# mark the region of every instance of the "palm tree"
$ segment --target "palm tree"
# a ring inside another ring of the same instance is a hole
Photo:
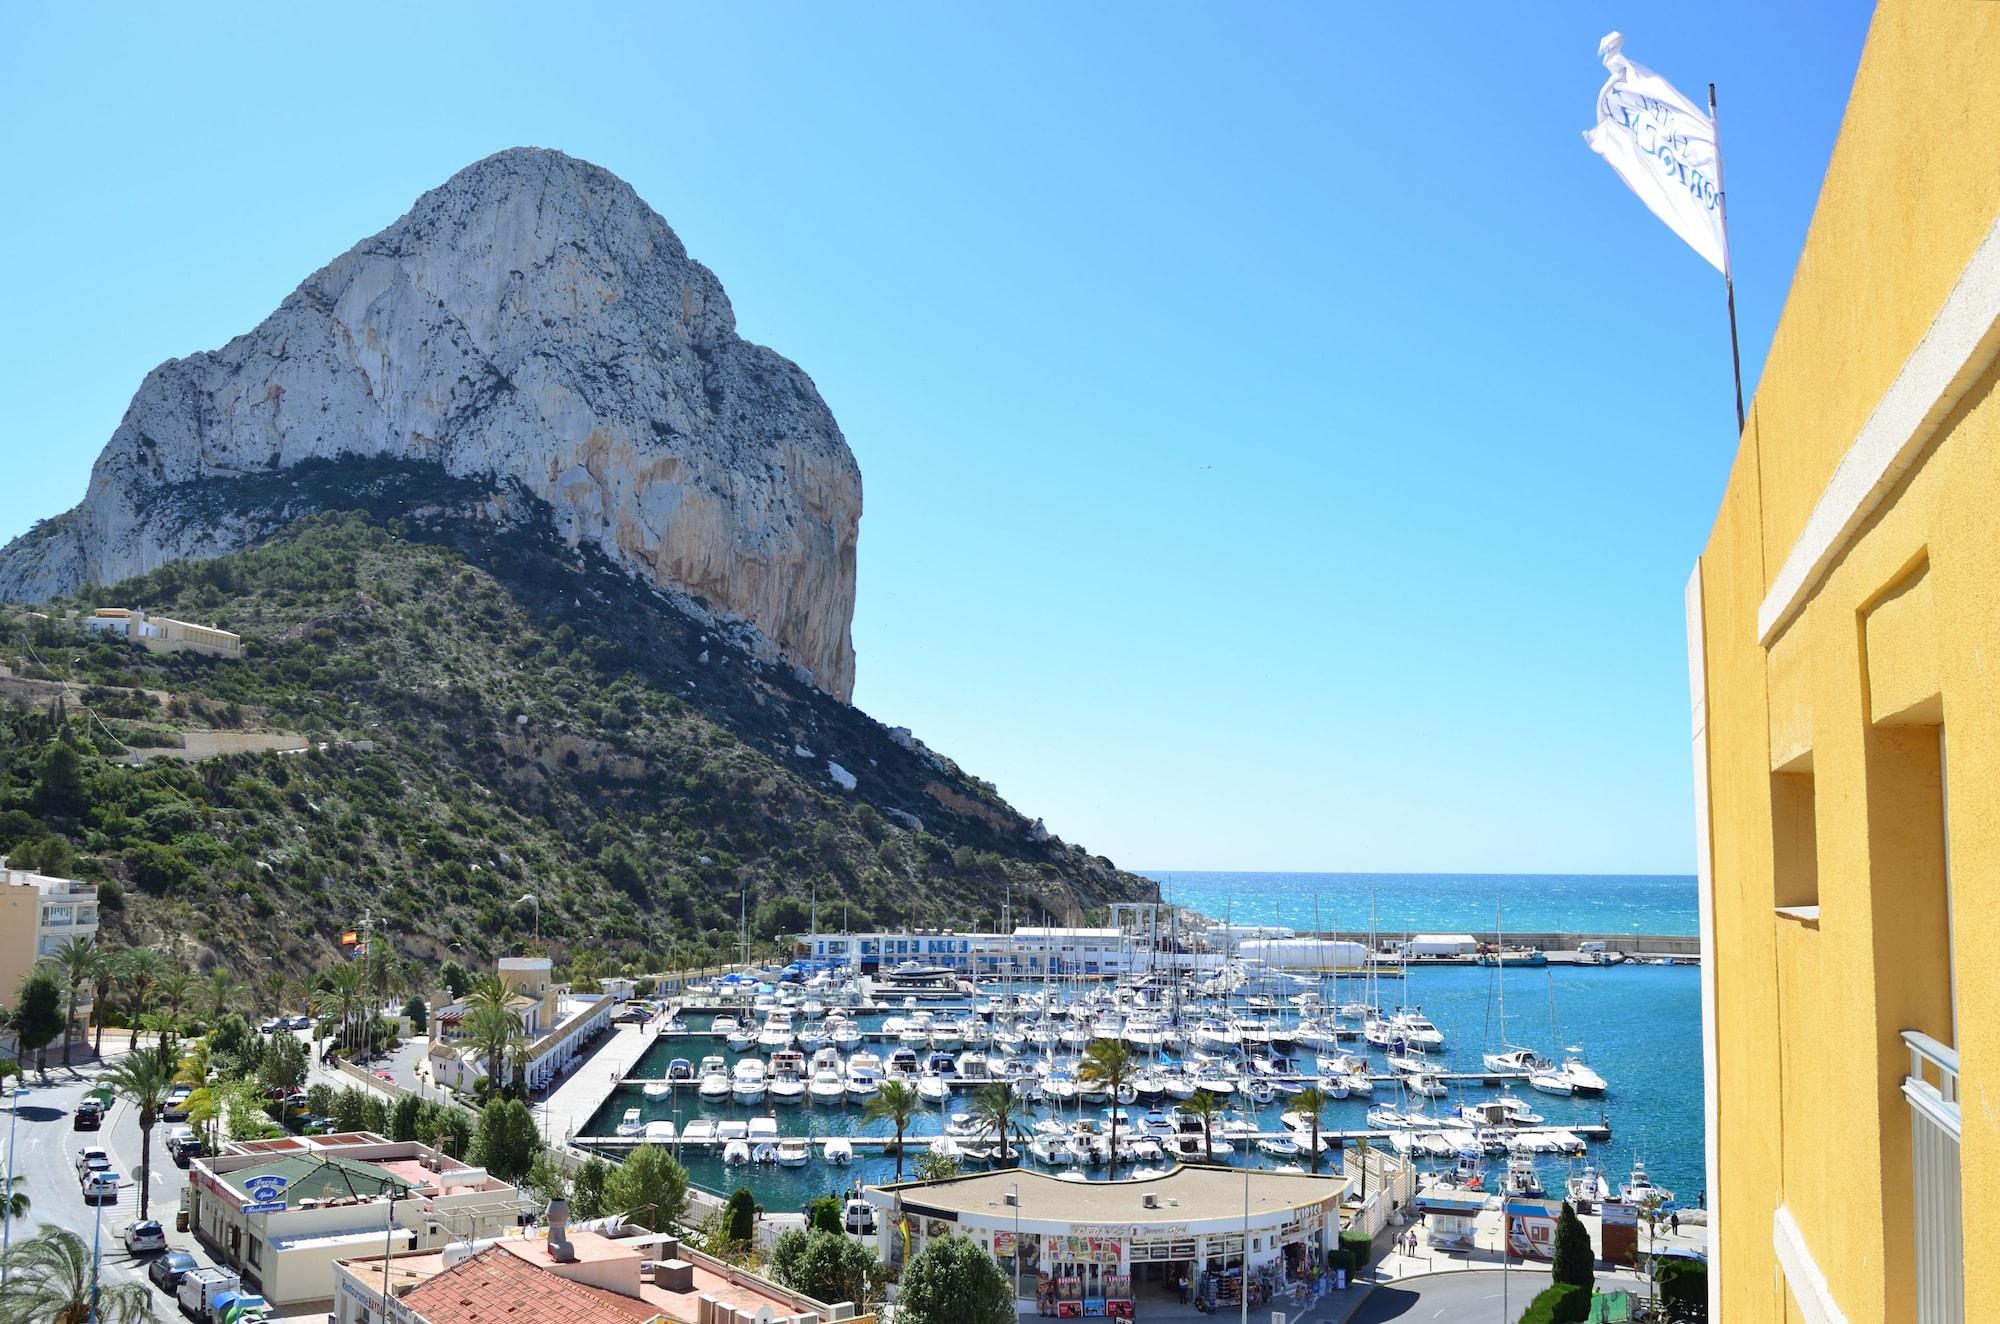
[[[132,1044],[136,1048],[139,1021],[152,1007],[152,996],[166,971],[165,959],[152,948],[133,948],[123,953],[120,959],[122,977],[128,988],[128,1022],[132,1028]]]
[[[242,990],[237,978],[225,967],[218,966],[210,972],[203,990],[203,995],[209,1010],[208,1023],[212,1027],[239,1000]]]
[[[317,1017],[332,1015],[338,1016],[341,1027],[340,1035],[343,1047],[348,1047],[350,1030],[355,1013],[365,1003],[361,970],[353,964],[344,964],[327,971],[323,977],[323,988],[313,998],[313,1014]]]
[[[1185,1111],[1201,1122],[1203,1132],[1206,1161],[1213,1163],[1212,1128],[1213,1122],[1224,1111],[1219,1097],[1209,1090],[1199,1089],[1182,1105]]]
[[[1359,1197],[1365,1205],[1367,1195],[1368,1163],[1372,1148],[1369,1139],[1364,1136],[1356,1139],[1355,1150],[1361,1173]],[[1343,1170],[1346,1163],[1343,1158]]]
[[[195,982],[193,975],[186,970],[177,968],[168,971],[158,981],[160,1002],[166,1014],[161,1043],[166,1044],[169,1036],[177,1037],[180,1031],[183,1009],[192,993]]]
[[[146,1324],[155,1319],[148,1285],[142,1281],[93,1281],[91,1247],[77,1234],[55,1226],[45,1226],[33,1235],[15,1243],[9,1259],[9,1276],[0,1290],[0,1324],[83,1324],[92,1317],[92,1294],[96,1294],[95,1318],[103,1324]]]
[[[105,1072],[101,1078],[103,1083],[135,1104],[138,1110],[142,1137],[141,1158],[138,1179],[141,1222],[148,1217],[151,1138],[161,1108],[176,1082],[179,1062],[170,1045],[160,1045],[150,1049],[133,1051]]]
[[[100,955],[91,976],[93,996],[92,1017],[94,1022],[93,1055],[102,1061],[102,1037],[111,994],[122,974],[123,968],[122,954],[100,950]]]
[[[55,972],[67,989],[63,1049],[64,1068],[70,1068],[72,1060],[72,1034],[79,992],[84,983],[94,978],[102,957],[94,939],[72,936],[43,961]]]
[[[517,1040],[522,1038],[519,1025],[512,1012],[501,1004],[482,1002],[471,1011],[464,1021],[466,1043],[484,1060],[489,1088],[496,1090],[502,1088],[508,1077],[507,1069],[509,1054],[517,1050]]]
[[[971,1119],[999,1137],[1000,1149],[998,1162],[1002,1168],[1010,1164],[1009,1133],[1017,1128],[1022,1112],[1021,1103],[1010,1081],[1000,1081],[982,1087],[974,1094]]]
[[[920,1111],[921,1103],[915,1091],[906,1081],[890,1080],[883,1084],[875,1096],[868,1101],[864,1115],[869,1120],[884,1118],[890,1120],[894,1128],[896,1153],[896,1180],[901,1182],[903,1167],[903,1139],[908,1125]]]
[[[1312,1157],[1311,1161],[1313,1174],[1318,1175],[1321,1166],[1320,1137],[1321,1115],[1328,1101],[1324,1091],[1316,1085],[1309,1085],[1299,1091],[1292,1099],[1295,1110],[1308,1116],[1310,1121]]]
[[[285,993],[292,985],[292,980],[285,970],[273,969],[266,972],[258,982],[259,990],[263,995],[265,1008],[269,1016],[283,1015]]]
[[[30,1211],[32,1202],[26,1191],[18,1188],[25,1186],[27,1178],[25,1173],[12,1177],[10,1187],[6,1193],[4,1201],[0,1201],[0,1217],[10,1221],[25,1219]]]
[[[1108,1162],[1110,1179],[1116,1180],[1119,1103],[1119,1095],[1135,1070],[1136,1062],[1131,1050],[1121,1039],[1093,1039],[1085,1051],[1077,1072],[1079,1080],[1103,1083],[1106,1087],[1113,1105],[1108,1114],[1110,1122]]]

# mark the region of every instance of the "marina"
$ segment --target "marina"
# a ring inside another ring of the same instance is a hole
[[[1311,1168],[1311,1124],[1289,1104],[1308,1085],[1324,1091],[1319,1133],[1323,1167],[1362,1144],[1409,1158],[1422,1172],[1450,1180],[1478,1171],[1495,1190],[1511,1169],[1518,1183],[1561,1191],[1580,1169],[1616,1174],[1645,1159],[1687,1206],[1700,1198],[1699,1112],[1699,1076],[1671,1068],[1699,1057],[1693,1038],[1696,971],[1677,966],[1519,968],[1417,963],[1400,981],[1369,970],[1303,974],[1237,970],[1205,978],[962,981],[922,994],[821,972],[800,980],[693,987],[571,1142],[612,1158],[646,1142],[675,1149],[698,1184],[721,1191],[747,1185],[767,1207],[791,1207],[818,1194],[911,1173],[924,1154],[941,1154],[969,1173],[999,1163],[997,1138],[974,1118],[978,1088],[1005,1079],[1020,1099],[1008,1161],[1074,1180],[1135,1176],[1190,1161],[1287,1171]],[[1114,1095],[1079,1078],[1082,1057],[1096,1039],[1117,1039],[1133,1057],[1132,1079]],[[902,1080],[919,1098],[898,1155],[891,1123],[868,1108],[888,1080]],[[1595,1084],[1587,1094],[1557,1083],[1568,1059]],[[1205,1133],[1189,1107],[1197,1092],[1217,1099]],[[1500,999],[1510,1008],[1506,1037],[1495,1022]],[[1556,1018],[1565,1003],[1577,1008],[1567,1028]]]

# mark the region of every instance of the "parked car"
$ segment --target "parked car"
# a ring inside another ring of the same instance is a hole
[[[149,1219],[128,1224],[121,1235],[128,1255],[138,1255],[165,1252],[166,1242],[164,1230],[159,1222]]]
[[[200,1138],[191,1127],[182,1125],[174,1128],[166,1134],[164,1143],[169,1155],[178,1166],[187,1167],[193,1158],[202,1156],[204,1148]]]
[[[198,1267],[195,1257],[187,1251],[170,1250],[151,1263],[148,1269],[148,1277],[154,1285],[171,1296],[175,1293],[182,1278]]]
[[[291,1016],[287,1023],[287,1028],[291,1030],[311,1030],[313,1023],[311,1017],[303,1014]]]
[[[79,1103],[73,1113],[73,1130],[97,1130],[101,1128],[104,1116],[104,1107],[94,1099],[86,1099]]]
[[[185,1121],[188,1115],[188,1102],[193,1092],[191,1087],[183,1085],[173,1087],[165,1101],[160,1114],[161,1119],[170,1122]]]
[[[115,1172],[94,1170],[87,1173],[82,1180],[82,1194],[85,1204],[118,1203],[119,1178]]]
[[[866,1234],[875,1232],[875,1216],[873,1207],[867,1200],[853,1199],[846,1203],[844,1215],[844,1226],[849,1233]]]
[[[290,1029],[290,1018],[281,1015],[269,1018],[260,1023],[259,1028],[260,1033],[269,1034],[284,1031]]]
[[[109,1171],[111,1167],[109,1155],[105,1149],[97,1147],[86,1147],[79,1150],[75,1162],[75,1167],[79,1181],[83,1180],[88,1173]]]

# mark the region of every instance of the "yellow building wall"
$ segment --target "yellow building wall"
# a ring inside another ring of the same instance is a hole
[[[2000,968],[1984,957],[2000,924],[2000,618],[2000,374],[1988,366],[1941,422],[1926,456],[1840,556],[1804,608],[1766,647],[1758,638],[1758,609],[1841,460],[2000,216],[2000,6],[1913,0],[1878,7],[1841,134],[1717,520],[1701,561],[1713,903],[1718,1157],[1715,1264],[1722,1321],[1806,1319],[1777,1262],[1772,1217],[1781,1204],[1791,1213],[1838,1309],[1851,1322],[1915,1318],[1909,1113],[1899,1088],[1909,1062],[1898,1032],[1913,1027],[1959,1047],[1965,1091],[1961,1172],[1969,1201],[2000,1175],[2000,1103],[1984,1087],[2000,1036]],[[1781,880],[1798,847],[1787,830],[1788,795],[1809,785],[1818,909],[1779,912]],[[1968,1319],[2000,1300],[2000,1254],[1968,1203],[1964,1252]],[[1952,886],[1949,937],[1943,896],[1947,815]],[[1956,1032],[1945,954],[1956,949]],[[1947,769],[1948,805],[1940,798],[1939,761]]]

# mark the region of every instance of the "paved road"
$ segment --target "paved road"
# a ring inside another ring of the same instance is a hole
[[[83,1202],[73,1162],[78,1149],[93,1145],[106,1149],[123,1180],[117,1201],[102,1206],[102,1272],[108,1280],[127,1279],[144,1283],[148,1259],[126,1256],[118,1233],[138,1216],[137,1169],[141,1145],[136,1109],[122,1100],[114,1104],[104,1126],[96,1132],[72,1130],[72,1111],[94,1082],[97,1070],[93,1065],[71,1072],[52,1068],[46,1087],[31,1074],[25,1096],[9,1098],[10,1109],[0,1112],[0,1125],[12,1130],[14,1174],[27,1177],[23,1187],[33,1204],[27,1217],[9,1230],[17,1238],[50,1223],[65,1228],[92,1242],[101,1210]],[[196,1251],[192,1235],[174,1233],[172,1222],[188,1178],[163,1151],[164,1123],[155,1127],[149,1215],[164,1224],[171,1248]],[[172,1312],[165,1297],[156,1293],[156,1305],[163,1319]],[[0,1129],[0,1145],[5,1145],[8,1132]]]
[[[1349,1319],[1348,1324],[1464,1324],[1510,1324],[1518,1319],[1537,1292],[1549,1284],[1547,1271],[1522,1270],[1508,1274],[1504,1290],[1501,1271],[1466,1271],[1428,1276],[1378,1286]],[[1506,1309],[1503,1316],[1503,1291]]]

